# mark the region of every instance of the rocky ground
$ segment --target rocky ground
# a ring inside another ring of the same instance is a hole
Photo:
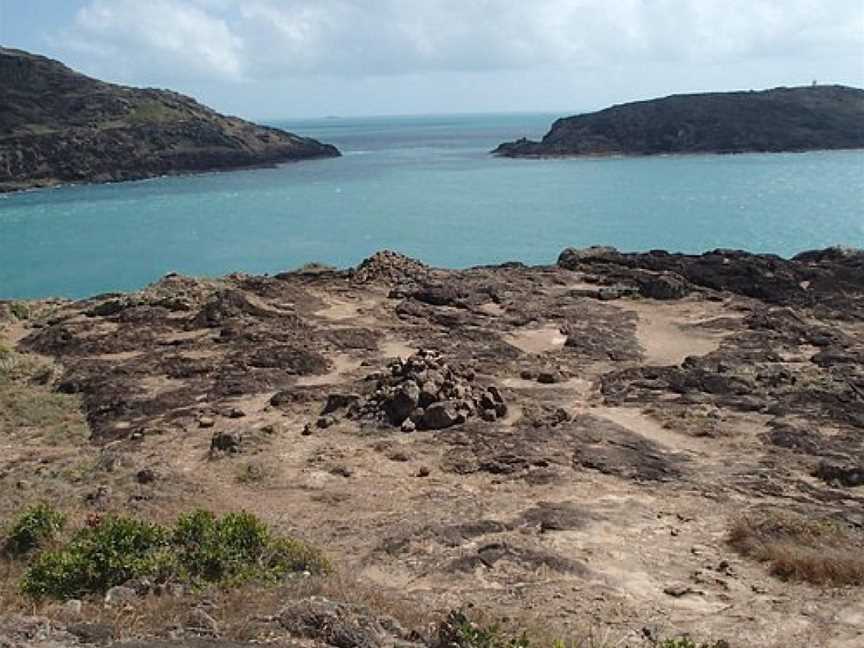
[[[609,645],[639,645],[684,632],[702,641],[726,640],[730,646],[860,646],[864,640],[864,595],[858,586],[777,578],[767,564],[744,556],[729,544],[730,530],[743,515],[786,513],[843,527],[850,554],[860,551],[864,516],[864,252],[835,249],[805,253],[792,260],[720,250],[698,256],[620,253],[607,247],[563,251],[557,265],[530,268],[517,263],[455,271],[436,269],[385,251],[347,272],[315,267],[270,277],[239,275],[203,280],[171,275],[138,293],[103,295],[82,301],[0,305],[6,357],[38,366],[26,383],[56,409],[33,414],[13,392],[0,419],[0,516],[6,518],[28,503],[45,499],[82,514],[117,510],[162,519],[194,506],[255,512],[278,529],[321,546],[355,585],[341,588],[344,606],[364,591],[363,602],[399,601],[382,606],[405,625],[469,605],[495,618],[541,625],[556,637],[582,637],[589,631]],[[306,597],[288,606],[330,605],[327,612],[290,612],[275,601],[251,638],[342,646],[411,643],[410,631],[388,631],[362,640],[300,630],[301,618],[326,619],[336,604]],[[63,645],[77,622],[69,609],[26,610],[10,596],[0,628],[0,645]],[[118,620],[95,606],[107,636],[130,638],[117,629]],[[169,643],[179,626],[173,621],[143,630]]]

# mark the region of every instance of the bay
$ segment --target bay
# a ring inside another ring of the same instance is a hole
[[[352,266],[378,249],[394,249],[440,267],[460,267],[517,260],[527,263],[553,263],[563,247],[603,244],[626,250],[667,249],[671,251],[699,252],[720,247],[790,255],[802,250],[836,244],[864,247],[864,151],[552,160],[509,160],[487,155],[498,143],[524,136],[540,138],[557,115],[523,114],[345,118],[285,121],[273,124],[338,145],[345,157],[288,164],[276,168],[163,178],[139,182],[83,186],[0,195],[0,298],[81,297],[106,291],[138,289],[170,271],[215,277],[229,272],[274,273],[315,261],[343,267]]]

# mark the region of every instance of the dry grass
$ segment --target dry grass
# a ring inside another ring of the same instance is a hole
[[[801,581],[819,585],[864,585],[864,536],[832,520],[807,518],[796,514],[772,512],[742,516],[733,521],[729,534],[729,544],[741,554],[759,561],[768,563],[772,574],[785,579]]]
[[[87,427],[80,409],[80,401],[77,397],[53,392],[50,385],[57,371],[52,362],[27,354],[21,354],[0,343],[0,431],[9,434],[23,430],[30,430],[36,436],[49,443],[58,443],[68,441],[70,437],[80,438],[87,435]]]

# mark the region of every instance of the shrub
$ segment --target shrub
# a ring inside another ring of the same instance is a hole
[[[788,513],[782,514],[774,512],[742,516],[733,522],[729,535],[729,544],[743,555],[769,564],[771,573],[782,578],[803,581],[821,585],[864,585],[864,537],[832,520],[826,519],[813,519]]]
[[[169,554],[169,533],[160,526],[130,518],[107,516],[93,526],[79,530],[65,546],[58,550],[45,552],[37,557],[23,577],[22,591],[35,597],[49,596],[57,598],[72,598],[91,592],[100,592],[136,577],[147,576],[156,576]]]
[[[328,573],[330,565],[320,552],[298,541],[274,536],[258,518],[249,513],[230,513],[219,519],[210,512],[198,510],[180,517],[173,529],[127,517],[107,516],[92,526],[80,530],[61,548],[38,555],[25,573],[21,583],[22,590],[35,598],[50,597],[63,599],[82,596],[94,592],[101,592],[132,579],[148,578],[154,582],[181,581],[197,587],[206,583],[237,584],[247,581],[274,581],[292,572],[307,570],[313,573]]]
[[[55,510],[47,504],[42,503],[31,507],[21,513],[12,525],[3,546],[4,552],[13,557],[21,556],[43,545],[54,538],[61,531],[65,524],[66,518],[64,514]]]
[[[9,306],[10,311],[15,318],[19,320],[25,320],[29,319],[30,315],[30,309],[28,305],[23,302],[12,302]]]

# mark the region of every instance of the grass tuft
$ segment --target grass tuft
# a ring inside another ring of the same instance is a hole
[[[824,519],[812,519],[793,514],[772,512],[738,517],[732,524],[728,539],[731,546],[744,556],[769,564],[771,573],[785,579],[807,582],[819,585],[864,585],[864,537],[833,520]]]

